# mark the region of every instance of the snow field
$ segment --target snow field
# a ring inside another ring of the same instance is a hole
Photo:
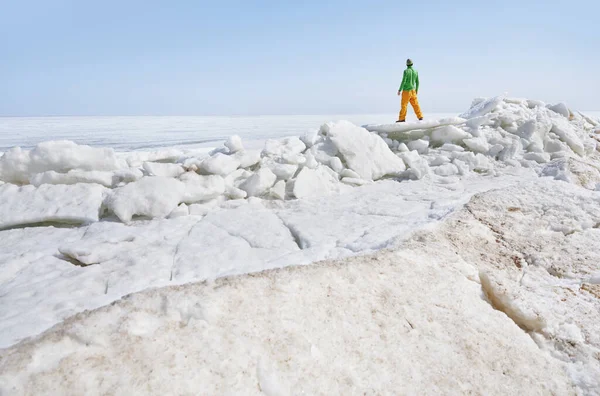
[[[265,394],[269,395],[378,393],[463,394],[596,394],[600,388],[600,365],[596,357],[600,343],[596,329],[600,316],[598,257],[600,198],[597,193],[559,181],[535,180],[523,185],[497,189],[474,196],[463,209],[428,229],[417,232],[392,251],[382,251],[369,255],[173,287],[146,290],[99,309],[79,314],[39,336],[5,350],[0,359],[0,387],[6,393],[34,394],[50,387],[57,393],[100,394],[108,392],[147,393]]]

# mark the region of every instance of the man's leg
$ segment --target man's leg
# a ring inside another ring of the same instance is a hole
[[[407,112],[407,108],[410,98],[410,91],[402,91],[401,102],[401,110],[399,116],[399,121],[405,121]]]
[[[411,91],[410,100],[411,105],[413,108],[415,112],[418,119],[422,119],[423,115],[419,104],[416,91]]]

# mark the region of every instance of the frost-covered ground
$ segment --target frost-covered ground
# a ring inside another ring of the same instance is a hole
[[[246,147],[236,135],[215,151],[184,148],[143,152],[121,152],[63,142],[42,143],[32,150],[10,149],[0,160],[0,345],[6,348],[0,358],[0,391],[33,395],[51,387],[59,394],[129,393],[290,394],[413,393],[560,394],[600,392],[599,286],[600,162],[600,121],[559,104],[550,107],[540,102],[498,97],[478,101],[463,115],[406,124],[356,126],[349,122],[332,122],[302,136],[267,141],[261,151]],[[285,267],[251,276],[232,276]],[[328,260],[315,266],[295,266]]]

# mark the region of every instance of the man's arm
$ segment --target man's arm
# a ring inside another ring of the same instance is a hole
[[[419,87],[419,79],[418,72],[416,72],[416,92],[418,95]]]
[[[402,86],[403,87],[406,80],[406,69],[403,74],[403,78],[399,88],[398,91],[398,95],[400,95],[402,90]]]

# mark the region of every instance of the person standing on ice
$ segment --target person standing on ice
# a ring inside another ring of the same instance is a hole
[[[409,101],[412,106],[419,120],[423,120],[423,116],[418,101],[417,96],[419,88],[419,81],[418,72],[413,67],[413,63],[411,59],[407,59],[406,63],[407,67],[404,72],[402,82],[398,90],[398,96],[401,96],[401,108],[398,121],[396,122],[405,122],[407,112],[407,108]]]

